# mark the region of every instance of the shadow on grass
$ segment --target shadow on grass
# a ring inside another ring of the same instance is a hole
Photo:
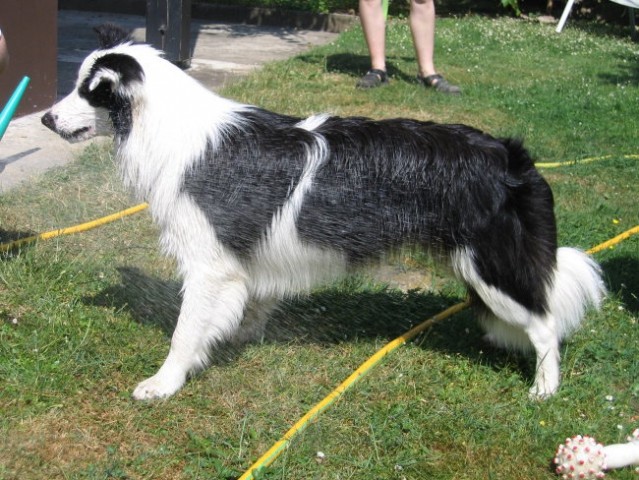
[[[142,324],[154,326],[161,328],[167,336],[171,335],[175,327],[179,313],[181,301],[180,295],[181,283],[157,278],[150,277],[137,268],[121,267],[118,270],[121,276],[121,284],[113,285],[94,296],[82,299],[86,304],[113,308],[128,311],[134,320]]]
[[[349,53],[338,53],[326,57],[326,67],[329,72],[344,74],[359,78],[365,74],[370,68],[370,57],[366,55],[361,55]],[[387,60],[387,72],[390,78],[407,82],[415,82],[415,74],[408,74],[396,66],[394,61],[394,57],[390,56]],[[298,58],[303,61],[315,64],[319,62],[317,55],[310,54],[308,55],[300,55]],[[414,70],[416,71],[416,66],[414,57],[404,57],[396,59],[406,63],[411,63],[415,64]]]
[[[583,31],[589,34],[597,36],[605,36],[618,38],[630,41],[632,32],[629,27],[629,22],[627,17],[627,13],[623,12],[625,18],[615,17],[610,18],[606,21],[594,21],[591,19],[569,19],[566,28],[572,28]],[[625,7],[618,7],[621,9],[625,9]]]
[[[31,231],[11,231],[0,228],[0,245],[8,244],[17,240],[30,237],[36,234]],[[5,251],[0,252],[0,259],[7,260],[13,258],[13,254],[19,249],[24,250],[22,249],[28,248],[33,243],[26,243],[11,249],[5,252]]]
[[[628,83],[639,84],[639,64],[633,58],[629,58],[618,54],[614,57],[619,61],[618,71],[601,74],[598,76],[603,82],[614,85]]]
[[[296,299],[283,301],[270,318],[263,343],[290,343],[330,345],[361,340],[379,339],[389,341],[398,337],[425,320],[462,300],[416,290],[406,292],[381,286],[363,287],[360,279],[352,277],[339,284]],[[123,281],[84,301],[88,304],[111,307],[128,311],[138,323],[160,327],[168,337],[172,334],[179,313],[181,285],[177,282],[153,278],[136,268],[119,268]],[[513,364],[528,381],[534,376],[534,363],[531,358],[511,354],[491,347],[482,341],[483,332],[474,320],[473,311],[467,310],[438,324],[422,333],[415,341],[421,348],[461,356],[498,370]],[[220,366],[231,362],[241,353],[241,347],[229,343],[218,347],[212,353],[212,364]]]
[[[606,276],[608,288],[611,292],[619,294],[627,310],[635,314],[639,313],[639,261],[633,258],[625,256],[621,256],[602,262],[601,266]]]

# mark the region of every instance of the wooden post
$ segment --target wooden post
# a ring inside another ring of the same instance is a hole
[[[147,0],[146,29],[146,41],[155,47],[164,51],[168,60],[183,68],[189,68],[191,59],[190,36],[191,10],[191,0]]]

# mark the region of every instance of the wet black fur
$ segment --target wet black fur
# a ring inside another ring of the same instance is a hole
[[[184,188],[207,215],[220,241],[241,257],[248,258],[267,231],[273,216],[293,192],[308,161],[308,152],[316,148],[316,136],[324,137],[330,152],[315,176],[313,186],[305,196],[296,224],[299,237],[309,244],[343,252],[351,262],[357,263],[401,245],[416,244],[441,254],[451,252],[459,247],[469,247],[475,254],[477,268],[484,281],[506,293],[532,312],[543,313],[547,308],[546,288],[554,273],[557,244],[552,192],[519,141],[510,139],[499,140],[466,125],[447,125],[403,119],[381,120],[332,117],[312,132],[293,126],[301,120],[255,108],[250,110],[214,150],[209,149],[204,159],[184,177]]]

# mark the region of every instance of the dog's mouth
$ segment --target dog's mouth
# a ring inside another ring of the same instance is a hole
[[[72,143],[81,141],[90,137],[92,129],[91,127],[83,127],[78,129],[71,132],[60,131],[56,132],[64,139]]]
[[[59,128],[57,124],[56,118],[51,112],[47,112],[41,119],[41,123],[67,141],[72,143],[81,141],[91,137],[94,133],[95,129],[91,126],[85,126],[71,131]]]

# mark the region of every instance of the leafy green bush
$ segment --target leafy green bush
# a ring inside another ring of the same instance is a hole
[[[522,14],[521,13],[518,0],[501,0],[501,3],[503,7],[510,8],[518,15]]]
[[[512,13],[518,16],[524,13],[536,13],[541,12],[559,17],[565,5],[565,1],[551,2],[544,0],[436,0],[436,6],[438,14],[465,14],[470,12],[496,14],[503,14]],[[193,0],[214,4],[251,7],[277,8],[285,10],[295,10],[316,13],[358,12],[358,0]],[[619,22],[620,17],[623,16],[624,7],[612,4],[606,0],[581,0],[578,7],[573,8],[572,16],[589,19],[602,19]],[[389,0],[389,14],[393,16],[408,16],[410,0]],[[628,21],[624,17],[621,23],[625,24]]]
[[[238,6],[272,8],[278,8],[288,10],[308,11],[315,13],[347,12],[352,11],[357,11],[358,5],[358,0],[204,0],[208,3]]]

